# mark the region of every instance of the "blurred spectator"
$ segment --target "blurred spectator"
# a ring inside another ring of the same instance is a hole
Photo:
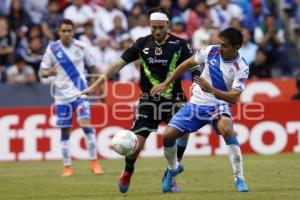
[[[0,16],[7,16],[9,14],[11,2],[13,0],[1,0],[0,9]]]
[[[16,37],[15,33],[9,30],[9,27],[7,19],[3,17],[0,17],[0,66],[7,66],[11,64],[13,60],[15,52],[14,53],[16,46]]]
[[[206,2],[202,0],[198,1],[195,1],[192,5],[192,9],[189,15],[187,23],[187,32],[191,35],[192,35],[194,31],[198,29],[202,24],[204,20],[204,19],[209,17],[209,13],[207,7]]]
[[[85,30],[83,35],[80,36],[79,39],[80,40],[84,42],[86,42],[84,43],[90,47],[88,48],[93,48],[94,44],[94,42],[96,38],[94,33],[93,24],[88,22],[84,26],[84,30]]]
[[[106,34],[102,34],[98,36],[97,41],[98,42],[97,46],[93,52],[92,53],[93,56],[95,60],[95,62],[99,72],[102,73],[118,58],[118,56],[115,50],[112,49],[109,45],[109,36],[106,35]],[[119,76],[117,75],[113,77],[112,80],[118,80]]]
[[[138,22],[138,20],[141,14],[143,14],[141,5],[139,3],[135,3],[132,9],[132,10],[127,18],[128,22],[128,26],[130,30],[132,28],[136,26],[137,26]]]
[[[296,83],[297,91],[295,95],[292,96],[292,99],[295,100],[300,100],[300,76],[299,74],[296,78],[295,82],[296,80]]]
[[[239,19],[236,18],[232,18],[231,23],[230,21],[230,26],[236,28],[236,29],[241,30],[242,26],[242,25]]]
[[[0,83],[5,83],[6,82],[6,78],[5,67],[0,65]]]
[[[161,7],[163,7],[167,9],[169,13],[171,19],[173,17],[172,14],[171,10],[172,12],[172,1],[170,0],[160,0],[159,5]]]
[[[8,15],[8,19],[11,30],[15,31],[15,32],[17,35],[18,39],[22,39],[25,35],[28,30],[28,28],[32,23],[31,19],[27,12],[24,9],[21,0],[12,0],[11,6],[10,9],[10,14]]]
[[[43,16],[46,14],[48,2],[50,0],[26,0],[26,3],[24,3],[24,8],[31,18],[33,23],[36,24],[41,24]]]
[[[121,35],[127,32],[123,29],[122,24],[122,20],[120,16],[115,16],[114,21],[114,26],[113,30],[109,32],[111,47],[116,50],[118,50],[120,47],[121,39]]]
[[[148,24],[148,19],[147,15],[143,14],[141,16],[140,14],[138,21],[138,25],[130,30],[130,36],[133,41],[136,41],[138,38],[146,36],[150,34],[151,34],[151,30],[149,25]]]
[[[132,10],[133,6],[137,1],[138,0],[116,0],[115,3],[116,3],[116,7],[120,10],[126,13],[128,13]]]
[[[8,83],[15,84],[22,84],[35,83],[36,81],[36,77],[34,71],[31,66],[26,65],[26,64],[22,57],[17,57],[15,64],[16,65],[10,66],[7,70],[7,79]]]
[[[258,47],[255,43],[252,43],[250,39],[251,39],[250,33],[248,29],[244,28],[241,29],[243,36],[243,42],[242,46],[239,50],[239,52],[243,57],[246,61],[247,64],[250,64],[254,62],[255,60],[256,54]]]
[[[193,33],[192,40],[193,47],[195,50],[199,50],[206,47],[211,44],[214,43],[218,42],[217,41],[213,42],[212,40],[218,35],[219,31],[219,30],[213,27],[212,26],[211,20],[209,18],[205,18],[203,22],[203,26],[202,26]]]
[[[261,0],[252,0],[252,12],[248,15],[247,16],[243,22],[243,26],[247,28],[250,31],[251,35],[254,33],[254,29],[257,27],[261,26],[264,22],[264,20],[265,16],[269,14],[268,12],[264,11],[263,6]]]
[[[40,25],[34,25],[30,27],[29,26],[29,30],[26,34],[26,38],[25,36],[20,42],[18,49],[21,48],[25,49],[29,48],[29,44],[32,39],[34,38],[38,38],[40,39],[42,43],[42,47],[45,48],[46,48],[48,43],[47,39],[42,32],[42,29]]]
[[[261,49],[259,49],[256,54],[256,57],[254,62],[250,65],[249,70],[249,78],[271,78],[271,71],[269,66],[266,62],[266,53]]]
[[[93,22],[93,20],[94,16],[93,11],[89,5],[84,4],[83,0],[73,0],[71,5],[66,8],[63,14],[64,18],[66,18],[72,20],[75,25],[75,32],[77,36],[81,35],[84,31],[84,24],[88,22]]]
[[[41,39],[38,37],[34,37],[29,40],[29,44],[28,48],[24,48],[20,49],[20,54],[26,62],[28,64],[32,66],[36,74],[36,77],[38,77],[38,73],[40,65],[41,62],[43,57],[44,51]]]
[[[59,8],[58,0],[51,0],[48,5],[48,10],[46,14],[44,16],[42,20],[42,29],[44,34],[48,39],[48,40],[52,41],[56,40],[56,29],[59,22],[62,18],[62,14],[60,13]]]
[[[255,28],[254,37],[256,43],[266,52],[267,56],[267,62],[268,64],[278,68],[279,66],[281,67],[284,74],[289,73],[288,71],[289,67],[288,57],[284,46],[285,44],[284,30],[283,29],[279,24],[276,24],[276,20],[274,16],[269,15],[265,18],[265,22],[262,26]]]
[[[250,1],[252,0],[233,0],[232,2],[236,3],[241,9],[242,11],[244,17],[245,15],[245,17],[250,15],[251,11],[252,10]]]
[[[183,18],[186,23],[188,21],[188,17],[189,15],[191,10],[189,8],[190,4],[190,0],[177,0],[172,9],[172,15],[173,17],[178,16]]]
[[[119,71],[119,80],[122,81],[132,81],[138,83],[140,79],[140,73],[139,66],[138,62],[134,62],[130,63],[124,67]],[[121,49],[117,52],[118,56],[119,58],[123,52],[131,45],[133,41],[131,39],[129,34],[123,34],[121,37]]]
[[[298,54],[300,54],[300,0],[295,0],[295,6],[294,4],[295,9],[293,18],[290,20],[291,30],[291,39],[294,41],[298,51]]]
[[[183,19],[184,18],[182,18],[178,16],[174,17],[173,18],[171,21],[172,25],[172,30],[171,34],[175,35],[176,36],[186,40],[190,39],[190,36],[186,33],[184,29],[185,29],[185,23]]]
[[[103,32],[108,33],[112,31],[114,27],[114,21],[117,15],[118,16],[121,18],[121,23],[122,29],[127,31],[128,27],[127,20],[125,16],[121,11],[114,8],[114,4],[113,0],[105,0],[105,6],[102,8],[97,9],[95,16],[94,22],[94,26],[95,32],[97,36]]]
[[[235,4],[229,2],[229,0],[218,0],[219,4],[218,4],[211,9],[211,11],[210,16],[213,23],[213,26],[216,27],[220,28],[222,30],[228,27],[230,24],[233,18],[239,19],[240,21],[243,20],[243,17],[241,8]]]

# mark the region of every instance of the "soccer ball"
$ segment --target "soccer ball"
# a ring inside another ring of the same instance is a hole
[[[113,138],[112,139],[112,148],[119,154],[123,156],[129,156],[133,154],[137,148],[138,140],[137,141],[137,136],[132,132],[128,130],[121,130],[114,134]]]

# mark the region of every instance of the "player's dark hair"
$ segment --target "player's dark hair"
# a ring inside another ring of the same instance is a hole
[[[158,12],[166,14],[169,19],[170,19],[170,15],[168,9],[167,9],[163,7],[155,7],[151,9],[150,9],[148,13],[148,18],[150,18],[150,15],[153,13]]]
[[[61,19],[59,22],[57,27],[59,28],[64,24],[70,25],[74,28],[75,28],[74,24],[71,20],[67,19]]]
[[[238,29],[231,27],[225,29],[219,33],[219,37],[223,37],[228,39],[229,43],[233,46],[240,46],[241,48],[243,41],[243,37],[242,33]]]

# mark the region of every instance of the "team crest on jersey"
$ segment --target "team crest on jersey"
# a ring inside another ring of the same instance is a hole
[[[78,50],[75,51],[75,56],[78,57],[80,57],[81,56],[81,52]]]
[[[162,49],[160,47],[156,47],[155,50],[155,55],[162,55]]]

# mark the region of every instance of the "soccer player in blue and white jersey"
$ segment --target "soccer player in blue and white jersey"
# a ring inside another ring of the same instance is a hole
[[[55,99],[55,106],[56,114],[58,118],[57,125],[61,130],[61,148],[64,167],[62,176],[71,176],[73,173],[73,169],[71,166],[71,157],[70,144],[69,140],[72,126],[72,117],[75,112],[77,121],[82,128],[85,134],[85,140],[91,161],[91,170],[95,175],[99,175],[103,173],[100,165],[97,159],[97,148],[94,129],[91,125],[90,118],[90,109],[89,102],[82,98],[78,98],[78,96],[87,86],[87,81],[84,72],[84,66],[90,67],[92,73],[96,73],[95,64],[89,51],[84,43],[73,38],[74,32],[74,26],[73,22],[67,19],[62,19],[58,26],[58,34],[60,38],[59,40],[54,42],[49,45],[43,58],[41,65],[40,73],[42,77],[56,76],[52,93]]]
[[[164,154],[169,166],[166,177],[163,182],[162,187],[163,192],[168,192],[175,176],[183,171],[183,166],[177,160],[177,147],[175,144],[176,139],[181,137],[186,134],[196,131],[207,124],[211,124],[217,133],[223,136],[228,148],[228,152],[233,169],[235,185],[238,192],[247,192],[248,188],[245,182],[243,173],[242,156],[238,140],[233,129],[233,122],[231,116],[230,106],[237,102],[244,88],[249,72],[249,68],[242,57],[238,53],[238,49],[241,47],[243,39],[241,32],[234,28],[228,28],[219,33],[219,45],[213,45],[198,51],[191,57],[178,66],[174,72],[162,83],[151,88],[151,96],[166,90],[167,86],[183,74],[188,69],[197,65],[204,67],[201,76],[194,78],[196,85],[193,89],[193,93],[189,103],[174,115],[163,133]]]

